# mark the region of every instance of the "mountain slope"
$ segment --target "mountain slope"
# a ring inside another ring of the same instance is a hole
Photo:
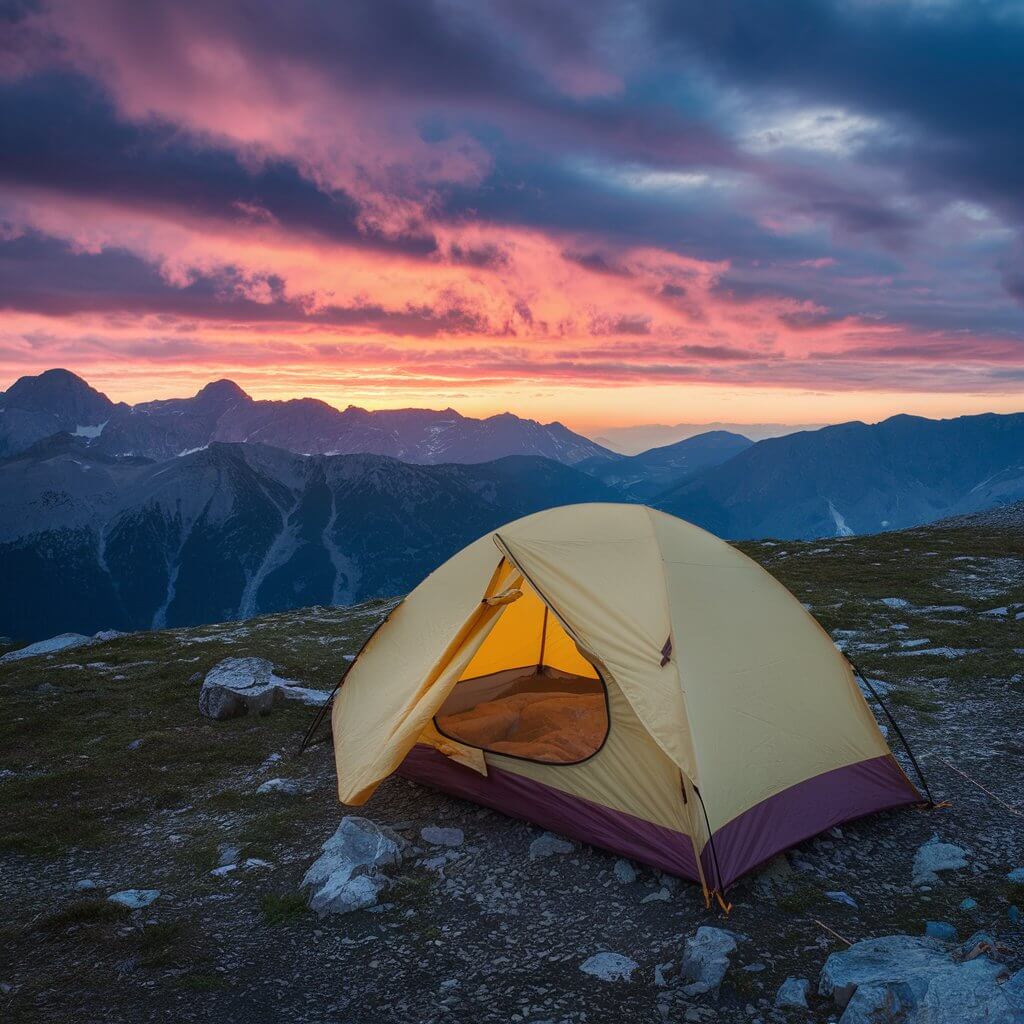
[[[468,463],[486,462],[509,455],[537,455],[570,465],[592,457],[610,455],[606,449],[556,422],[545,424],[504,413],[484,419],[467,418],[449,408],[441,411],[418,409],[369,411],[353,406],[341,411],[319,400],[256,401],[230,380],[213,381],[191,398],[151,401],[132,406],[115,405],[69,371],[53,370],[35,377],[22,378],[0,397],[0,456],[17,454],[38,440],[63,430],[94,436],[96,448],[109,454],[129,454],[164,460],[218,441],[260,443],[303,454],[377,453],[417,464]]]
[[[657,506],[728,538],[797,538],[866,533],[908,527],[1017,500],[1024,496],[1024,414],[1006,415],[989,414],[938,421],[899,415],[878,424],[849,423],[760,442],[726,462],[676,486],[654,500]]]
[[[645,501],[665,491],[702,470],[723,463],[753,445],[752,441],[740,435],[723,431],[710,431],[673,444],[653,449],[634,456],[593,457],[579,464],[578,468],[617,490],[628,500]]]
[[[0,463],[0,577],[17,583],[0,589],[0,633],[30,640],[57,633],[173,626],[247,617],[258,613],[317,604],[347,603],[408,590],[434,567],[474,538],[511,519],[553,505],[612,498],[607,487],[570,467],[529,455],[472,465],[415,466],[377,455],[303,456],[266,446],[218,443],[170,461],[116,458],[86,447],[81,439],[62,436],[42,442],[32,451]]]

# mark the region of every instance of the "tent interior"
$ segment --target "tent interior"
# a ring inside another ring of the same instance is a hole
[[[506,605],[486,640],[473,657],[433,721],[441,734],[461,743],[495,753],[551,764],[575,764],[587,759],[602,747],[609,728],[608,705],[605,686],[594,666],[583,657],[555,614],[524,581],[520,598]]]

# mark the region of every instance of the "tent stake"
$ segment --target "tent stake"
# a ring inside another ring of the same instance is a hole
[[[812,918],[812,921],[824,930],[847,945],[851,947],[853,943],[849,940],[845,938],[819,920]]]

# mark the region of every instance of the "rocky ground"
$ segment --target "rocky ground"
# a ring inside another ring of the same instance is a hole
[[[271,715],[212,722],[197,713],[201,680],[224,657],[259,656],[272,660],[279,676],[327,690],[387,607],[383,603],[270,616],[246,622],[116,637],[0,665],[0,902],[0,1019],[7,1021],[528,1021],[838,1021],[835,999],[817,993],[828,956],[869,937],[923,934],[929,921],[953,926],[961,942],[981,929],[990,936],[983,963],[1006,964],[999,980],[1024,966],[1024,890],[1006,877],[1024,864],[1024,548],[1019,528],[999,523],[816,542],[745,545],[745,549],[791,587],[872,679],[880,679],[944,809],[895,811],[856,822],[802,845],[732,890],[733,913],[706,912],[698,889],[639,866],[634,873],[601,850],[541,841],[541,830],[392,778],[360,813],[397,834],[405,849],[375,907],[342,915],[316,916],[299,883],[345,815],[335,800],[329,747],[294,753],[312,711],[298,702],[279,704]],[[721,985],[696,993],[681,964],[698,954],[697,928],[710,926],[746,936],[727,952]],[[911,883],[918,849],[935,837],[964,851],[936,880]],[[775,1009],[776,992],[787,978],[810,980],[809,1009]],[[959,961],[959,944],[942,944],[934,948]]]

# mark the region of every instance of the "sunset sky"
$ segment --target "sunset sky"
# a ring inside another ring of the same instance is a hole
[[[450,406],[474,416],[507,410],[588,430],[633,423],[874,420],[899,411],[936,416],[1024,409],[1024,7],[978,0],[738,3],[485,0],[216,0],[0,0],[0,386],[53,365],[72,369],[117,400],[189,395],[209,379],[230,375],[257,398],[316,396],[342,407]]]

